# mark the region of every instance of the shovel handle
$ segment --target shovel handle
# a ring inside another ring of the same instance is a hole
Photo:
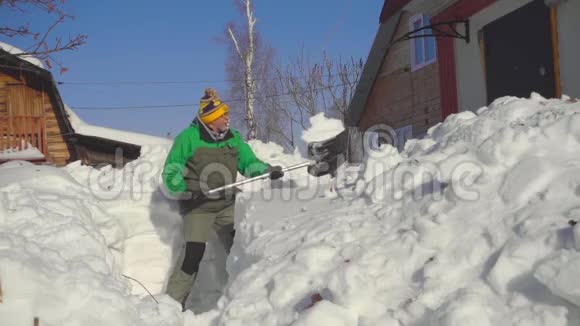
[[[264,174],[237,182],[217,188],[208,191],[208,195],[210,195],[223,191],[239,186],[259,180],[263,180],[264,179],[269,178],[269,173]],[[287,167],[282,169],[283,172],[286,172],[309,166],[315,164],[315,162],[305,162]]]

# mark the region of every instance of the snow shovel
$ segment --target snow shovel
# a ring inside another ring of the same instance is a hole
[[[316,176],[318,174],[323,175],[329,173],[333,175],[342,164],[347,162],[356,164],[362,162],[364,155],[364,149],[363,134],[358,127],[346,127],[344,131],[329,139],[316,142],[310,142],[308,145],[308,157],[318,162],[317,165],[309,167],[309,173]]]
[[[347,146],[348,137],[348,133],[346,129],[340,133],[332,138],[323,141],[313,142],[308,143],[308,151],[307,151],[309,158],[310,158],[318,162],[323,162],[330,161],[334,158],[340,155],[345,153]]]
[[[308,143],[307,149],[308,157],[315,161],[313,162],[305,162],[281,169],[286,172],[306,167],[309,174],[316,177],[320,177],[329,174],[334,175],[339,166],[343,164],[349,157],[350,152],[348,150],[352,135],[357,133],[347,129],[332,138],[327,140]],[[261,175],[230,184],[217,188],[208,191],[208,195],[210,195],[234,188],[252,182],[269,178],[269,172]]]

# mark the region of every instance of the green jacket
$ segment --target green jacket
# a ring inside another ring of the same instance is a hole
[[[162,175],[165,186],[171,193],[176,194],[188,192],[192,193],[192,198],[181,205],[181,211],[187,211],[197,207],[207,208],[213,210],[218,210],[232,204],[234,200],[233,196],[226,196],[222,194],[221,198],[211,199],[206,197],[203,192],[235,182],[238,172],[247,177],[252,177],[265,173],[269,165],[257,159],[249,145],[243,140],[238,132],[231,129],[222,140],[215,141],[201,125],[195,120],[191,125],[180,133],[175,139],[172,147],[167,157]]]

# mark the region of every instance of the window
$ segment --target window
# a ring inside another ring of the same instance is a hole
[[[412,71],[415,71],[428,65],[436,61],[436,42],[434,37],[419,37],[417,38],[411,39],[411,63]],[[411,32],[431,24],[429,17],[419,14],[410,18],[409,23],[409,27]],[[425,29],[413,34],[417,36],[433,34],[431,29]]]

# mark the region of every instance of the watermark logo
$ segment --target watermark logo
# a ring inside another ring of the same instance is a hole
[[[420,156],[408,157],[397,150],[401,145],[401,141],[392,127],[382,124],[370,128],[353,142],[349,140],[348,144],[344,144],[345,152],[330,158],[335,161],[323,162],[334,169],[332,173],[319,177],[306,174],[306,168],[287,172],[281,180],[268,181],[260,180],[242,186],[244,196],[261,200],[306,201],[332,193],[337,197],[350,200],[365,196],[370,197],[375,201],[386,201],[419,200],[426,198],[436,201],[444,198],[447,192],[452,192],[453,197],[459,200],[474,201],[480,199],[476,181],[484,173],[483,168],[473,160],[458,161],[454,166],[442,168],[441,164],[429,161]],[[93,169],[87,179],[87,185],[92,195],[101,200],[115,200],[120,199],[143,200],[145,193],[160,192],[162,196],[169,200],[187,201],[202,197],[211,200],[223,198],[232,198],[241,190],[237,187],[232,187],[220,192],[211,194],[212,186],[233,184],[236,180],[230,168],[220,163],[207,164],[197,171],[190,170],[189,165],[182,166],[178,164],[162,166],[157,162],[140,159],[130,162],[122,168],[125,159],[121,148],[115,152],[115,163]],[[182,183],[187,191],[175,193],[168,190],[164,180],[168,182]],[[348,163],[347,154],[357,150],[363,157],[362,162],[356,164]],[[269,161],[270,165],[280,165],[284,166],[283,162]]]

